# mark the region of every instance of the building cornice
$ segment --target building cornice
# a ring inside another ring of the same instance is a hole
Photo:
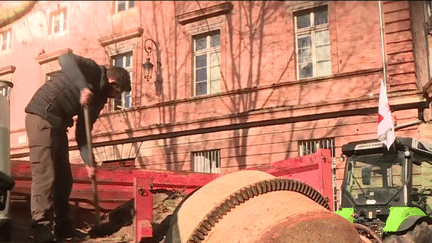
[[[72,53],[73,51],[72,49],[66,48],[61,50],[60,50],[46,54],[42,54],[35,58],[35,59],[38,63],[42,65],[42,64],[56,60],[60,56],[63,54],[68,53]]]
[[[226,2],[221,4],[209,7],[182,14],[176,16],[180,24],[183,25],[194,22],[198,21],[212,17],[215,17],[220,15],[227,14],[231,12],[233,8],[233,4],[229,2]]]
[[[123,41],[134,38],[139,37],[143,34],[143,30],[141,27],[137,27],[132,29],[106,36],[99,38],[98,40],[101,44],[104,47],[109,45],[115,43]]]
[[[11,65],[3,67],[0,68],[0,76],[6,75],[7,74],[14,73],[14,72],[16,69],[16,67]]]
[[[291,12],[296,12],[312,8],[323,6],[328,4],[330,2],[328,1],[285,1],[286,6],[288,7]]]

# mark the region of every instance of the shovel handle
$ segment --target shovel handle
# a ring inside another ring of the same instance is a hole
[[[96,167],[94,160],[92,145],[92,136],[91,132],[90,115],[89,110],[87,106],[84,106],[84,118],[85,122],[86,136],[89,153],[89,162],[91,167],[95,169]],[[93,195],[93,197],[95,210],[96,220],[96,224],[98,225],[100,221],[99,203],[96,179],[96,173],[92,175],[91,176]]]

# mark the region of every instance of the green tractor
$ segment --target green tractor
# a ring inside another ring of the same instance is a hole
[[[377,140],[372,140],[348,143],[342,147],[342,153],[347,157],[343,184],[341,190],[341,208],[336,213],[342,216],[351,222],[356,224],[359,233],[375,242],[432,242],[432,211],[427,202],[427,197],[432,196],[432,190],[413,187],[413,179],[414,171],[420,171],[419,167],[425,162],[432,164],[432,144],[411,138],[397,137],[393,145],[388,149],[384,144]]]

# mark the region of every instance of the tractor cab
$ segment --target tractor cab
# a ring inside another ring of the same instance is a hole
[[[342,147],[342,152],[346,157],[346,163],[344,179],[341,191],[341,210],[336,212],[352,222],[367,226],[372,229],[380,236],[406,231],[421,221],[432,222],[431,211],[427,203],[426,197],[431,195],[431,189],[423,189],[413,188],[413,175],[414,167],[420,166],[423,162],[432,163],[432,144],[411,138],[398,137],[388,151],[384,144],[377,140],[372,140],[348,143]]]

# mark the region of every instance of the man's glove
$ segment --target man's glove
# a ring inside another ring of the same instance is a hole
[[[87,171],[89,177],[91,178],[95,177],[96,173],[96,168],[88,165],[85,165],[85,167]]]

